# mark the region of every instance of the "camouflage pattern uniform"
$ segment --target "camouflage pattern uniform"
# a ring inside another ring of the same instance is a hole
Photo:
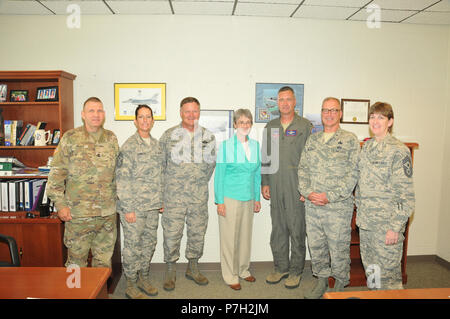
[[[98,134],[89,134],[83,126],[65,132],[55,151],[48,180],[48,195],[55,203],[56,208],[60,210],[65,207],[69,207],[71,212],[72,220],[65,223],[64,243],[68,249],[68,257],[65,265],[76,264],[82,267],[86,267],[88,255],[90,248],[93,256],[92,267],[111,267],[111,260],[116,239],[116,189],[114,179],[114,172],[119,148],[117,139],[114,133],[101,127]]]
[[[357,163],[360,146],[357,137],[352,133],[339,128],[325,144],[323,140],[324,132],[319,132],[311,135],[306,143],[300,162],[298,171],[299,181],[299,191],[305,198],[306,222],[306,228],[312,265],[313,274],[320,278],[327,278],[331,275],[345,286],[349,283],[350,261],[351,222],[354,206],[352,193],[357,181]],[[307,199],[308,195],[313,192],[326,193],[329,203],[323,206],[316,206]]]
[[[306,254],[306,233],[304,203],[300,201],[300,195],[298,191],[298,178],[297,174],[300,157],[307,139],[311,133],[312,125],[308,120],[295,114],[293,120],[284,133],[280,118],[274,119],[267,124],[263,135],[262,152],[262,186],[270,186],[270,200],[272,227],[270,242],[273,255],[275,270],[280,273],[287,273],[297,276],[303,273]],[[272,156],[277,151],[272,149],[271,139],[273,139],[279,148],[279,163],[267,162],[265,156]],[[277,167],[278,163],[278,170],[273,173],[267,173],[269,167]]]
[[[118,210],[124,232],[124,246],[122,251],[124,272],[126,277],[135,281],[139,270],[146,275],[149,271],[149,264],[153,256],[157,242],[157,231],[159,220],[159,210],[162,206],[162,170],[163,154],[158,141],[150,136],[150,146],[145,142],[137,131],[135,134],[128,138],[122,146],[118,157],[116,169],[116,180],[118,200]],[[125,213],[136,212],[136,223],[128,223],[125,219]]]
[[[164,202],[164,212],[161,219],[164,237],[164,262],[169,263],[176,262],[179,258],[180,254],[179,250],[185,221],[187,226],[186,259],[199,259],[203,253],[204,239],[208,221],[208,184],[215,167],[215,137],[211,132],[200,126],[196,129],[192,138],[187,130],[179,124],[167,130],[160,139],[160,144],[163,150],[164,160],[164,173],[163,178],[164,190],[163,194]]]
[[[388,134],[383,140],[377,143],[375,139],[371,139],[364,144],[361,152],[358,165],[359,173],[359,180],[356,192],[356,203],[358,210],[356,222],[360,229],[360,245],[362,262],[366,270],[371,265],[379,266],[381,278],[381,289],[402,289],[401,264],[405,226],[414,209],[415,203],[411,154],[408,148],[394,137]],[[398,243],[393,245],[385,245],[385,239],[388,229],[399,233]]]

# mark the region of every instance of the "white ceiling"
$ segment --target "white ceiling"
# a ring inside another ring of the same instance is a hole
[[[77,4],[81,14],[94,15],[138,15],[142,14],[149,15],[155,14],[160,15],[196,15],[251,16],[298,18],[367,21],[379,15],[380,22],[399,23],[434,24],[450,25],[450,0],[127,0],[84,0],[78,1],[56,0],[0,0],[0,15],[66,15],[72,12],[67,7],[72,4]],[[370,7],[375,6],[380,9],[379,14]]]

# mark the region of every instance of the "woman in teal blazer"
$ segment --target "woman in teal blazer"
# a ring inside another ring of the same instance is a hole
[[[239,277],[251,283],[256,280],[249,271],[250,264],[253,214],[259,212],[261,207],[260,200],[261,170],[260,149],[258,141],[248,138],[253,122],[251,112],[247,109],[238,109],[234,114],[234,126],[237,132],[233,137],[221,143],[217,158],[214,183],[215,191],[215,201],[219,218],[219,222],[221,257],[221,266],[223,279],[233,290],[240,290]]]

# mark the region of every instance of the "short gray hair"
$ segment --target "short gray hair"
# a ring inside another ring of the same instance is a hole
[[[340,107],[341,103],[340,100],[338,98],[334,97],[327,97],[323,100],[322,105],[322,107],[324,103],[330,100],[332,100],[336,101],[339,105]]]
[[[251,111],[248,109],[238,109],[238,110],[234,112],[233,116],[233,120],[234,124],[237,124],[237,120],[241,117],[244,116],[249,119],[250,119],[252,125],[253,123],[253,117]]]

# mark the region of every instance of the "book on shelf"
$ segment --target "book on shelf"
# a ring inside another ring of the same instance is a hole
[[[28,128],[24,135],[20,141],[20,145],[23,146],[31,145],[34,140],[34,133],[36,129],[36,126],[32,124],[29,124],[29,128],[27,124],[27,128]]]
[[[38,211],[41,204],[47,205],[51,207],[55,204],[46,196],[46,191],[47,179],[34,179],[10,180],[0,179],[0,212]],[[51,209],[52,213],[55,209]]]

